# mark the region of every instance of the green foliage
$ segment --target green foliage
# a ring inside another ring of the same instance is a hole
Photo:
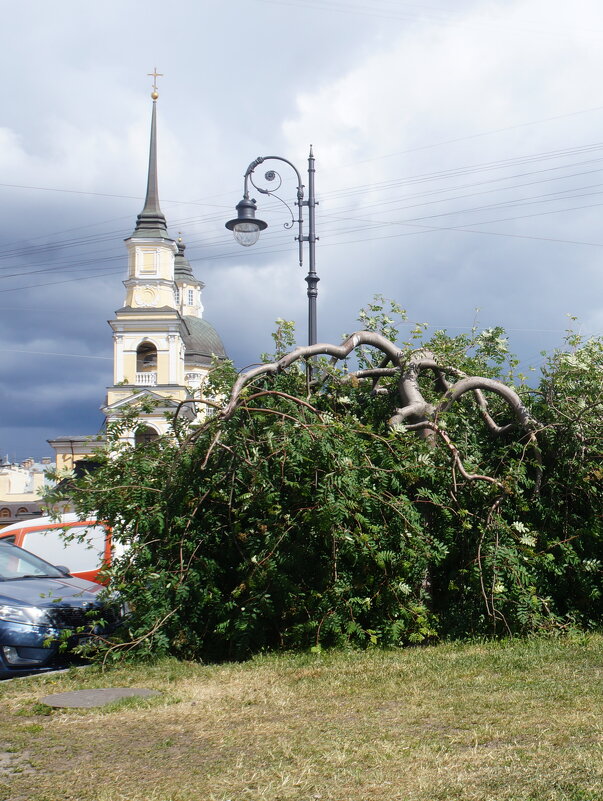
[[[543,379],[532,400],[535,414],[543,426],[540,436],[546,479],[537,500],[526,518],[538,533],[538,549],[546,548],[548,557],[542,577],[551,595],[559,599],[560,608],[583,625],[599,623],[603,612],[602,592],[603,564],[602,514],[603,502],[603,341],[599,338],[586,340],[570,332],[567,339],[568,349],[551,354],[543,370]]]
[[[371,382],[347,381],[347,373],[324,364],[330,376],[308,396],[303,363],[275,376],[258,379],[244,390],[242,403],[230,420],[214,417],[201,428],[189,429],[179,421],[175,437],[158,439],[135,449],[120,444],[120,434],[135,423],[127,418],[109,431],[109,450],[98,470],[75,483],[74,500],[81,514],[94,510],[113,526],[115,540],[126,548],[110,569],[111,586],[129,602],[133,612],[122,643],[112,642],[104,656],[172,654],[181,658],[206,659],[242,658],[262,649],[391,646],[425,642],[436,637],[561,630],[594,625],[601,617],[602,530],[601,422],[603,346],[600,340],[582,342],[573,336],[568,350],[551,355],[537,391],[519,387],[539,427],[539,455],[517,428],[493,439],[470,397],[464,397],[438,422],[460,454],[466,469],[492,480],[467,480],[451,467],[451,452],[440,440],[437,448],[401,426],[391,432],[386,423],[398,403],[396,375],[382,381],[383,394],[371,395]],[[515,381],[506,338],[499,328],[452,337],[438,330],[426,341],[425,326],[418,326],[403,347],[407,353],[427,347],[440,362],[470,374]],[[396,340],[403,310],[378,298],[360,315],[364,326]],[[228,362],[213,369],[210,390],[215,397],[226,397],[237,375]],[[294,344],[292,324],[279,320],[274,358],[280,358]],[[497,395],[489,401],[489,410],[500,426],[513,421]],[[423,397],[435,404],[442,395],[430,375],[421,377]],[[365,351],[357,356],[361,367],[377,364],[383,357]]]

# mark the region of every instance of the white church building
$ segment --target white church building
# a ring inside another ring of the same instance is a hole
[[[209,409],[203,402],[204,383],[215,358],[225,359],[226,355],[221,338],[211,324],[203,318],[202,290],[205,285],[195,275],[185,255],[185,246],[181,239],[171,238],[159,201],[157,161],[157,90],[153,87],[149,161],[145,204],[137,219],[133,233],[125,240],[127,249],[127,273],[124,303],[109,322],[113,333],[113,384],[107,388],[106,401],[101,408],[108,423],[118,420],[127,408],[138,407],[143,399],[152,399],[155,405],[152,411],[140,411],[137,429],[123,435],[133,444],[167,433],[170,426],[165,413],[175,413],[182,401],[190,401],[181,407],[181,413],[189,419],[202,419]],[[72,469],[76,462],[89,456],[102,442],[103,437],[85,436],[64,436],[48,441],[55,450],[58,469]]]

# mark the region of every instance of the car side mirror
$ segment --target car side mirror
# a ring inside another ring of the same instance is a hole
[[[55,568],[60,571],[63,575],[67,576],[71,576],[71,572],[69,568],[63,565],[55,565]]]

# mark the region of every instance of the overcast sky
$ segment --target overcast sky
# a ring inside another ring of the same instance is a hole
[[[241,248],[224,227],[242,193],[242,175],[256,155],[283,155],[304,172],[310,143],[316,155],[317,249],[319,341],[334,341],[357,327],[357,312],[376,292],[399,301],[410,318],[451,332],[502,325],[525,365],[541,366],[541,351],[560,346],[571,314],[585,334],[600,334],[603,322],[603,5],[597,0],[428,0],[228,0],[117,1],[31,0],[18,4],[3,0],[0,51],[0,452],[13,460],[50,454],[47,438],[98,432],[106,386],[112,382],[112,338],[107,322],[124,301],[125,239],[132,232],[145,192],[153,67],[160,71],[158,104],[159,190],[171,236],[181,232],[196,275],[204,282],[205,317],[216,327],[237,367],[252,363],[269,347],[276,317],[297,320],[299,341],[306,342],[307,289],[283,206],[258,195],[259,216],[270,224],[255,248]],[[294,200],[293,173],[283,169],[282,196]]]

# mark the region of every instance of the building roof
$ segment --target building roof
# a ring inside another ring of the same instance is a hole
[[[189,283],[193,282],[198,283],[203,287],[204,286],[203,282],[199,282],[194,275],[190,264],[184,253],[186,246],[183,242],[181,237],[179,237],[177,243],[177,252],[174,259],[174,277],[176,281],[185,281]]]
[[[165,217],[162,212],[159,203],[157,167],[156,122],[156,100],[154,97],[152,109],[151,130],[147,187],[144,207],[138,216],[135,230],[132,236],[138,237],[169,239],[168,235]]]
[[[211,324],[203,319],[190,316],[183,316],[190,334],[184,335],[185,353],[185,364],[211,364],[213,355],[221,359],[227,358],[224,346],[219,335]]]

